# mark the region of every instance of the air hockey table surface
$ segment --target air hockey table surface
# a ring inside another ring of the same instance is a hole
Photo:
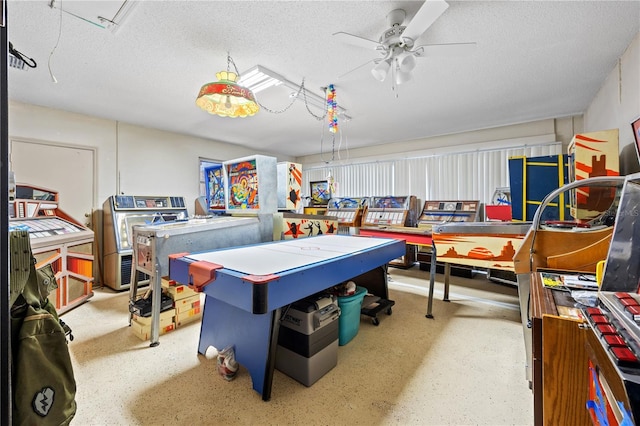
[[[343,256],[347,256],[359,251],[371,249],[389,240],[377,238],[346,237],[340,236],[326,235],[319,238],[305,238],[267,244],[255,245],[188,255],[189,258],[195,261],[203,261],[223,265],[225,269],[237,271],[249,275],[263,276],[280,273],[310,265],[318,262],[330,260]]]

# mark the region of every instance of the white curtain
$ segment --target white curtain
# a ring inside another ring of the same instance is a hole
[[[488,150],[479,150],[412,158],[344,165],[329,165],[315,168],[303,169],[303,190],[309,191],[309,181],[326,180],[329,175],[333,178],[337,190],[335,196],[357,196],[414,195],[422,202],[429,200],[476,200],[489,204],[496,188],[509,187],[508,161],[510,157],[519,156],[533,157],[562,154],[562,146],[560,142],[536,145],[512,147]]]

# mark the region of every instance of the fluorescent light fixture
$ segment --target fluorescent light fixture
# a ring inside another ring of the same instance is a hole
[[[241,74],[241,78],[237,82],[246,88],[250,89],[254,94],[271,87],[282,85],[284,79],[283,77],[258,65],[246,72]]]
[[[272,87],[283,85],[293,91],[291,96],[295,96],[300,88],[300,84],[297,84],[287,79],[281,75],[260,65],[256,65],[243,73],[237,83],[250,90],[255,94]],[[306,97],[306,102],[310,105],[316,106],[324,112],[327,108],[327,102],[324,97],[310,91],[305,86],[305,93],[299,93],[298,98],[304,102]],[[351,117],[346,114],[346,110],[338,105],[338,114],[348,121]]]
[[[125,19],[139,2],[134,0],[102,1],[71,1],[65,0],[63,9],[62,0],[49,0],[49,8],[57,8],[70,15],[101,28],[110,30],[111,32],[116,33],[123,23]]]

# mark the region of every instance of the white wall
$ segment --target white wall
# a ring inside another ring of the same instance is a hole
[[[638,33],[618,62],[612,65],[612,70],[599,91],[584,114],[584,132],[620,128],[619,141],[621,174],[626,175],[640,170],[634,145],[634,140],[630,124],[632,120],[640,116],[640,33]]]
[[[225,143],[182,135],[74,113],[11,101],[9,105],[9,139],[34,140],[96,148],[97,153],[96,190],[96,204],[90,210],[98,210],[109,196],[119,193],[135,195],[168,195],[185,197],[190,214],[194,214],[194,203],[199,194],[199,157],[223,161],[258,154],[273,155]],[[292,158],[279,158],[278,161],[290,161]],[[61,208],[64,200],[60,200]]]

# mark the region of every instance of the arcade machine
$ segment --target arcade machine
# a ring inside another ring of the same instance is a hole
[[[274,216],[274,240],[294,239],[325,234],[333,234],[337,232],[338,222],[336,218],[326,216],[318,213],[318,211],[306,208],[302,209],[303,204],[301,196],[302,172],[302,167],[299,163],[283,162],[277,164],[277,178],[278,212]],[[316,199],[320,200],[322,197],[316,192]],[[304,210],[304,214],[297,213]]]
[[[640,202],[640,174],[626,176],[612,238],[598,294],[598,302],[596,307],[584,308],[584,313],[590,328],[587,338],[589,396],[587,407],[594,424],[622,425],[640,424],[640,232],[640,221],[637,215],[628,213],[636,210]]]
[[[476,222],[479,218],[480,204],[478,200],[435,200],[425,202],[422,213],[418,219],[417,227],[427,232],[432,233],[434,226],[448,223],[471,222]],[[422,247],[417,255],[421,270],[430,271],[432,249],[429,247]],[[471,268],[465,268],[455,267],[451,272],[455,275],[463,276],[469,278],[473,276]],[[444,266],[438,264],[436,270],[439,274],[444,272]]]
[[[431,244],[431,237],[423,234],[415,227],[417,200],[415,196],[388,196],[386,197],[371,197],[367,208],[364,214],[359,234],[365,236],[400,239],[405,241],[405,254],[400,258],[390,261],[388,265],[404,268],[408,268],[414,265],[417,248],[417,244]],[[368,292],[363,302],[361,313],[370,316],[374,325],[379,325],[377,314],[384,311],[390,316],[391,308],[396,302],[388,299],[387,276],[387,270],[386,265],[365,273],[352,279],[358,286],[367,288]]]
[[[324,215],[326,212],[327,205],[332,196],[330,184],[328,181],[310,181],[310,194],[309,205],[303,209],[305,214]]]
[[[348,235],[357,235],[362,222],[362,218],[367,207],[368,198],[364,197],[334,197],[329,200],[327,207],[326,215],[336,217],[338,222],[338,233]]]
[[[223,162],[225,189],[225,205],[227,215],[203,219],[192,219],[167,223],[153,223],[133,226],[133,267],[136,273],[129,292],[131,313],[138,300],[138,276],[142,275],[147,276],[150,284],[151,314],[151,327],[150,334],[151,346],[157,346],[159,342],[159,327],[162,302],[162,277],[169,275],[169,256],[178,253],[182,255],[221,248],[237,247],[272,241],[273,231],[273,215],[276,210],[276,158],[258,155]]]
[[[362,220],[362,228],[383,228],[393,230],[402,230],[408,228],[416,228],[417,209],[417,198],[414,196],[376,196],[370,197],[368,206]],[[415,265],[417,249],[415,245],[411,244],[407,244],[406,249],[406,254],[397,260],[389,263],[390,266],[405,268],[409,268]]]
[[[611,242],[617,232],[612,225],[636,209],[619,207],[618,199],[601,210],[600,215],[586,226],[576,219],[574,228],[549,226],[544,221],[546,207],[558,198],[561,193],[588,186],[596,188],[614,188],[617,194],[626,178],[618,176],[590,178],[570,183],[551,192],[542,200],[531,226],[513,260],[518,282],[518,290],[527,358],[526,375],[534,396],[534,422],[539,425],[551,422],[588,424],[589,418],[586,408],[589,372],[587,367],[586,328],[583,315],[574,313],[578,308],[571,292],[547,288],[543,286],[540,272],[544,270],[555,272],[562,271],[576,274],[580,277],[597,276],[598,263],[620,255],[632,264],[633,252],[614,253],[614,247]],[[580,296],[582,301],[595,300],[596,296],[585,296],[584,291]],[[618,211],[618,219],[610,220],[611,210]],[[599,194],[601,191],[594,191],[590,194]]]
[[[627,214],[631,211],[635,211],[640,202],[640,174],[626,176],[614,227],[614,233],[604,269],[600,290],[598,295],[599,303],[597,307],[587,309],[586,314],[592,331],[587,338],[588,347],[592,349],[589,353],[589,399],[587,403],[592,420],[594,416],[600,424],[640,424],[640,260],[638,256],[640,246],[637,215]],[[640,116],[631,123],[638,158],[640,162]],[[603,324],[598,322],[600,313],[612,325],[614,334],[610,335],[601,333]]]
[[[484,218],[485,221],[491,221],[508,222],[512,221],[512,214],[510,190],[510,187],[501,187],[496,189],[492,197],[491,204],[486,204]]]
[[[195,208],[195,214],[198,216],[205,217],[213,215],[225,214],[224,174],[223,173],[222,164],[217,164],[203,169],[206,195],[196,199]]]
[[[574,135],[568,149],[568,163],[569,178],[571,182],[601,176],[619,176],[619,150],[618,146],[619,134],[619,129],[614,129]],[[592,219],[594,214],[612,203],[616,196],[615,189],[602,187],[592,188],[587,187],[573,190],[570,194],[571,216],[576,219],[586,221]]]
[[[103,204],[103,254],[104,284],[115,290],[124,290],[129,288],[131,283],[133,262],[133,247],[132,230],[134,225],[143,225],[169,222],[188,219],[188,213],[184,198],[179,196],[145,196],[115,195],[109,197]],[[140,283],[147,279],[146,275],[139,273],[138,278]]]
[[[302,178],[302,168],[301,164],[289,162],[282,162],[277,164],[277,184],[278,210],[284,211],[295,212],[299,211],[302,206],[301,192]]]
[[[510,187],[498,187],[494,192],[491,204],[485,205],[485,213],[484,220],[488,222],[494,222],[511,223],[513,219],[511,200]],[[488,274],[487,278],[490,280],[510,284],[517,284],[517,278],[512,266],[507,271],[493,268],[487,270]],[[524,233],[528,232],[525,229]]]
[[[26,228],[29,232],[32,251],[36,262],[36,269],[50,263],[56,275],[58,288],[49,296],[59,315],[83,303],[93,296],[93,252],[94,232],[60,209],[58,205],[58,192],[33,185],[16,184],[16,199],[11,202],[10,227]]]

